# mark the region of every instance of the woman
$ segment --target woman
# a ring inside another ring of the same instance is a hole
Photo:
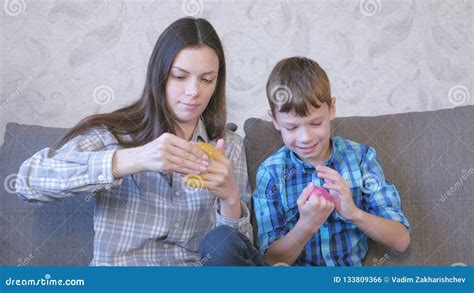
[[[58,149],[47,148],[40,151],[21,165],[19,175],[27,184],[17,184],[17,192],[28,201],[39,202],[50,202],[85,191],[95,194],[94,225],[95,232],[93,265],[197,265],[202,261],[197,248],[203,236],[214,227],[225,224],[233,227],[252,239],[247,203],[250,199],[245,156],[241,137],[226,129],[225,90],[226,70],[223,50],[219,37],[210,23],[203,19],[183,18],[172,23],[160,36],[150,57],[143,94],[140,99],[131,105],[111,113],[94,115],[84,119],[69,131],[60,143]],[[209,163],[208,158],[195,144],[199,141],[213,143],[223,156]],[[191,188],[197,182],[189,182],[189,178],[200,178],[198,184],[206,188]],[[184,174],[201,174],[201,177],[188,177]]]

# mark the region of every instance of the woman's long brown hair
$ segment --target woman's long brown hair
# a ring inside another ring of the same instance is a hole
[[[170,133],[175,134],[178,126],[172,114],[168,108],[165,97],[165,90],[168,77],[175,58],[182,49],[189,47],[208,46],[214,50],[219,60],[219,67],[216,87],[208,105],[201,116],[205,124],[210,140],[222,137],[226,121],[226,110],[225,91],[226,69],[224,54],[221,42],[215,30],[207,20],[186,17],[178,20],[168,26],[158,39],[149,60],[144,89],[140,98],[131,105],[109,113],[93,115],[85,118],[67,132],[65,136],[58,142],[58,148],[74,137],[91,129],[99,127],[106,127],[116,138],[121,146],[128,147],[134,147],[143,145],[157,138],[164,133]],[[130,135],[132,140],[124,139],[123,135]]]

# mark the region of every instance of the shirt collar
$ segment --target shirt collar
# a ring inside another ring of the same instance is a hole
[[[206,127],[202,119],[199,119],[196,127],[194,130],[191,141],[195,141],[195,142],[199,141],[203,141],[207,143],[209,142],[209,138],[207,134]]]
[[[294,152],[290,150],[290,157],[293,163],[300,165],[307,169],[315,169],[315,168],[312,164],[302,161]],[[329,166],[334,159],[337,151],[337,147],[334,139],[330,138],[331,143],[332,147],[330,155],[328,159],[324,161],[321,165],[325,166]]]

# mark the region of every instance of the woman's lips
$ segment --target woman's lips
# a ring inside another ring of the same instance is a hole
[[[200,104],[189,103],[181,102],[182,106],[185,110],[189,110],[193,111],[198,109],[200,105]]]

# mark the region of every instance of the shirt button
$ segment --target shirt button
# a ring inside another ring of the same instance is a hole
[[[174,226],[175,228],[179,228],[180,226],[180,224],[179,223],[175,223]]]
[[[175,193],[176,196],[179,196],[180,194],[179,190],[178,192],[177,190]]]
[[[105,181],[105,179],[104,174],[103,176],[102,174],[98,176],[98,180],[101,182]]]
[[[165,248],[169,248],[169,244],[166,244],[165,242],[164,247]]]

